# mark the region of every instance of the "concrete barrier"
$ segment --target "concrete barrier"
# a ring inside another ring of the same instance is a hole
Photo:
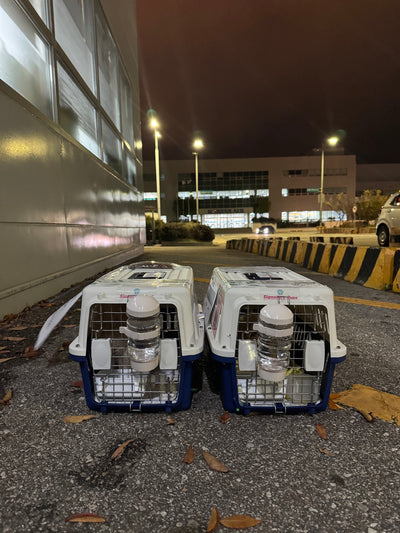
[[[400,292],[400,250],[392,248],[373,248],[348,244],[310,242],[291,239],[284,240],[271,237],[267,239],[253,239],[243,238],[239,240],[226,241],[226,249],[236,249],[300,265],[317,272],[323,273],[371,288],[382,290],[391,289],[395,292]]]

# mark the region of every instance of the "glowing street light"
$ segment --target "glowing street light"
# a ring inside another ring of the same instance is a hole
[[[196,151],[192,152],[192,153],[195,157],[195,172],[196,194],[196,220],[199,221],[199,216],[198,185],[198,151],[204,148],[204,144],[202,140],[200,138],[196,138],[193,143],[193,147]]]
[[[150,126],[154,131],[155,153],[155,163],[156,179],[157,201],[157,208],[158,218],[161,219],[161,207],[160,186],[160,181],[159,160],[159,156],[158,139],[162,137],[159,131],[159,123],[154,117],[150,122]]]
[[[332,136],[326,140],[321,149],[321,173],[320,196],[320,231],[322,234],[322,226],[323,228],[322,218],[323,202],[324,196],[323,192],[324,182],[324,147],[326,144],[333,147],[336,146],[340,139],[336,136]]]

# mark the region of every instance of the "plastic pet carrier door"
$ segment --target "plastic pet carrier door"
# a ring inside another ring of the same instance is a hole
[[[140,411],[162,410],[169,411],[190,408],[196,370],[196,361],[203,355],[204,323],[201,307],[197,304],[193,290],[193,273],[191,268],[169,263],[145,262],[122,267],[105,275],[83,290],[79,336],[70,344],[70,357],[80,363],[87,403],[90,408],[103,411],[112,410],[133,410]]]
[[[335,366],[345,358],[346,348],[336,337],[333,293],[331,289],[285,268],[262,267],[214,268],[204,304],[207,336],[212,357],[217,362],[216,370],[219,375],[222,400],[226,410],[246,413],[257,411],[288,413],[305,411],[312,412],[325,409],[327,405]]]

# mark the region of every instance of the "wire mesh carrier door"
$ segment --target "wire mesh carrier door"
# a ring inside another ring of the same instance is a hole
[[[306,405],[309,409],[322,401],[328,383],[329,373],[330,347],[327,309],[322,306],[288,305],[293,314],[293,339],[291,343],[289,365],[286,371],[285,379],[278,382],[268,381],[259,377],[256,370],[246,370],[246,365],[241,364],[240,355],[244,345],[248,343],[255,345],[257,335],[253,328],[257,321],[263,305],[243,305],[240,310],[238,324],[236,346],[236,362],[235,366],[237,385],[237,400],[240,408],[245,409],[249,407],[269,407],[277,411],[296,406],[302,411]],[[323,362],[318,370],[307,372],[305,368],[305,353],[306,347],[310,341],[322,341],[324,349],[324,355]]]
[[[126,323],[126,306],[122,304],[96,304],[91,307],[88,335],[88,346],[93,346],[92,339],[110,339],[111,347],[111,363],[109,369],[93,369],[92,353],[89,354],[89,368],[91,375],[94,401],[98,403],[104,403],[116,405],[128,405],[132,409],[141,410],[144,405],[151,406],[171,405],[177,403],[179,394],[181,370],[181,346],[178,317],[176,307],[171,304],[160,304],[161,323],[160,334],[161,340],[167,339],[175,341],[177,352],[177,369],[164,369],[158,368],[149,372],[137,372],[132,369],[130,359],[127,353],[127,337],[118,330]]]

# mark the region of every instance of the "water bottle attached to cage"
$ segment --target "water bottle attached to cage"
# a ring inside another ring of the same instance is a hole
[[[293,313],[287,306],[275,303],[271,303],[263,307],[260,312],[258,322],[254,324],[253,329],[258,332],[257,339],[257,372],[259,377],[267,381],[278,382],[284,379],[289,365],[290,357],[290,352],[293,336]]]
[[[127,336],[127,352],[130,359],[130,363],[132,368],[137,371],[147,372],[153,370],[159,365],[160,355],[160,306],[158,301],[153,296],[147,295],[138,295],[129,299],[126,306],[127,318],[127,326],[120,326],[119,331]]]

